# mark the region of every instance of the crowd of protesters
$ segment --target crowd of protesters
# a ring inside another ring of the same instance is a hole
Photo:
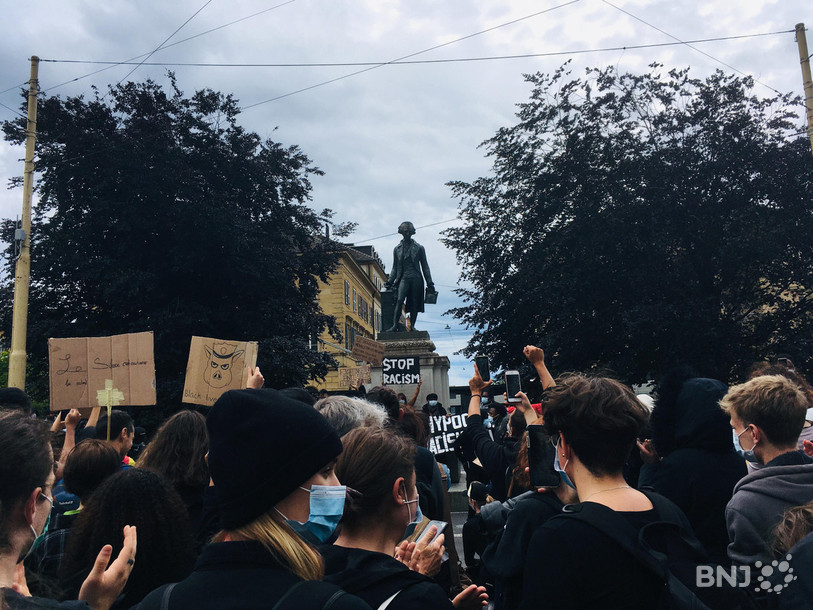
[[[712,608],[813,608],[813,456],[813,389],[790,361],[755,364],[748,379],[731,387],[682,367],[663,375],[651,397],[638,398],[628,386],[607,377],[567,374],[553,379],[541,348],[529,345],[522,351],[534,368],[542,390],[534,404],[523,391],[500,402],[474,367],[465,429],[455,445],[466,474],[469,507],[460,559],[453,541],[448,488],[449,469],[428,450],[428,418],[447,414],[435,393],[416,409],[419,387],[410,399],[382,385],[347,396],[312,396],[302,388],[265,389],[258,369],[249,378],[250,389],[226,391],[206,414],[186,409],[165,420],[134,461],[135,424],[127,413],[115,410],[91,426],[74,410],[49,425],[33,416],[27,395],[16,388],[0,389],[0,606],[6,608],[182,609],[189,608],[478,609],[707,607]],[[529,432],[541,431],[550,446],[548,467],[558,484],[534,487],[529,476]],[[720,571],[731,578],[705,578]]]

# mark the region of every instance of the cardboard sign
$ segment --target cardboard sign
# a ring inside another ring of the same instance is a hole
[[[250,369],[256,366],[258,342],[228,341],[218,339],[192,336],[184,386],[182,402],[212,406],[220,396],[228,390],[245,388]]]
[[[350,356],[356,360],[361,360],[376,366],[381,365],[385,350],[384,344],[362,336],[356,336]]]
[[[382,381],[383,385],[406,385],[417,384],[420,380],[420,361],[419,357],[413,356],[403,356],[401,357],[388,357],[382,359]]]
[[[453,451],[452,445],[456,439],[463,431],[466,427],[467,423],[467,414],[456,414],[458,415],[434,416],[429,416],[430,424],[430,430],[429,449],[434,454],[440,454]]]
[[[52,411],[65,409],[98,407],[97,393],[105,389],[105,381],[112,381],[112,387],[123,394],[120,405],[139,406],[156,404],[156,387],[152,332],[142,332],[114,336],[85,338],[49,338],[50,406]]]
[[[371,367],[370,364],[356,367],[338,367],[339,379],[339,386],[345,388],[354,387],[359,377],[365,385],[371,383]]]

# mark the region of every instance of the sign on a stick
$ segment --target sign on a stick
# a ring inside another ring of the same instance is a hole
[[[356,336],[354,340],[353,347],[351,353],[351,358],[369,363],[374,366],[380,366],[386,349],[384,344],[362,336]]]
[[[344,388],[354,387],[359,378],[363,384],[367,384],[371,383],[371,365],[367,365],[352,367],[338,367],[339,377],[339,385]]]
[[[49,338],[50,406],[52,411],[76,408],[98,407],[97,392],[105,390],[105,380],[112,380],[113,386],[123,394],[119,404],[133,406],[156,405],[156,387],[152,332],[143,332],[105,337],[65,338]]]
[[[182,402],[212,406],[220,396],[228,390],[245,388],[250,369],[256,366],[258,343],[249,341],[229,341],[211,338],[192,336],[184,386]]]

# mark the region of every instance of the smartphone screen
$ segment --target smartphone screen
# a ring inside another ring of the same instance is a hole
[[[421,533],[416,542],[421,540],[426,537],[427,532],[432,525],[436,526],[437,530],[435,534],[432,539],[427,543],[430,544],[436,540],[439,535],[443,534],[444,531],[447,525],[445,521],[431,520],[426,527]]]
[[[555,448],[550,441],[550,437],[545,433],[543,427],[539,425],[531,425],[527,427],[528,439],[528,453],[530,482],[533,487],[540,488],[549,488],[556,487],[562,482],[559,473],[554,470],[553,465],[555,458]]]
[[[489,381],[490,379],[489,360],[487,356],[479,355],[475,357],[475,363],[481,377],[483,381]]]
[[[517,393],[522,390],[521,385],[519,372],[515,370],[510,370],[505,372],[505,381],[507,400],[511,403],[521,402],[520,398],[515,397]]]

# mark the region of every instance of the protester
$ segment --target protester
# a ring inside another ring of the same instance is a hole
[[[162,587],[147,595],[139,609],[234,608],[271,608],[285,596],[288,606],[302,610],[320,610],[331,599],[333,610],[364,609],[367,604],[322,581],[323,569],[321,557],[301,536],[324,541],[331,535],[343,512],[345,493],[334,472],[334,462],[343,446],[332,426],[315,409],[272,390],[229,390],[217,400],[207,419],[210,444],[208,464],[215,487],[222,529],[203,551],[192,573],[179,583]]]
[[[206,458],[209,447],[208,434],[206,428],[206,421],[202,414],[189,410],[183,410],[173,415],[160,426],[152,440],[139,457],[137,467],[151,470],[164,477],[181,497],[187,510],[188,517],[187,521],[193,533],[197,532],[200,525],[203,509],[203,497],[210,480]]]
[[[336,395],[321,399],[315,403],[314,408],[325,417],[334,428],[339,436],[343,436],[351,430],[363,426],[370,426],[383,427],[386,422],[387,415],[382,406],[362,399]]]
[[[467,520],[462,529],[462,538],[466,568],[466,572],[475,583],[482,584],[479,578],[480,572],[480,564],[483,552],[490,540],[488,534],[483,525],[480,510],[483,506],[496,500],[488,494],[487,486],[475,480],[468,488],[468,503],[475,514]]]
[[[753,564],[758,561],[770,563],[772,559],[770,533],[779,521],[786,508],[807,503],[813,496],[813,459],[797,449],[797,442],[804,423],[807,410],[810,406],[807,397],[797,384],[780,375],[769,375],[754,378],[745,383],[732,387],[722,400],[720,406],[730,418],[730,424],[742,448],[753,453],[757,461],[765,467],[746,476],[736,484],[733,495],[726,508],[726,519],[729,537],[728,555],[734,564]]]
[[[30,398],[22,389],[14,387],[8,387],[4,388],[0,388],[0,411],[7,410],[16,410],[26,415],[30,415],[32,411],[32,404]]]
[[[422,407],[422,412],[432,416],[443,416],[447,415],[447,412],[443,405],[438,400],[438,395],[435,393],[429,393],[427,396],[427,402]]]
[[[745,462],[734,450],[729,420],[719,407],[719,402],[729,389],[720,381],[698,377],[688,367],[671,370],[661,381],[656,391],[655,406],[651,416],[651,425],[655,454],[642,447],[641,457],[645,462],[640,471],[637,486],[649,488],[671,500],[686,514],[696,536],[704,546],[713,562],[723,564],[728,563],[727,553],[728,539],[724,509],[731,498],[735,484],[747,473]]]
[[[393,425],[399,420],[402,412],[399,400],[395,392],[390,388],[382,386],[375,386],[369,390],[366,395],[366,399],[373,403],[381,405],[385,410]]]
[[[326,579],[359,596],[375,609],[387,602],[389,610],[461,608],[479,608],[487,603],[484,589],[471,585],[451,603],[440,586],[393,558],[396,547],[422,521],[414,470],[414,448],[412,443],[388,430],[360,427],[343,438],[344,450],[337,463],[336,473],[353,491],[342,521],[342,529],[335,543],[321,549],[325,559]],[[442,534],[436,542],[438,553],[442,553]]]
[[[54,592],[58,591],[57,581],[61,561],[71,527],[97,487],[107,478],[120,471],[120,462],[118,454],[110,444],[96,439],[86,439],[75,446],[65,460],[64,475],[64,485],[67,491],[79,498],[79,505],[77,509],[61,512],[53,509],[47,531],[25,560],[26,568],[35,573],[42,582]],[[39,591],[44,591],[43,584],[39,584]]]
[[[135,429],[133,420],[128,413],[118,410],[111,410],[110,423],[110,434],[108,439],[108,417],[105,412],[99,417],[95,429],[97,439],[106,440],[117,450],[122,461],[122,468],[133,467],[134,461],[127,456],[128,451],[132,448],[134,439]]]
[[[556,467],[565,482],[574,485],[580,502],[586,504],[598,504],[609,509],[610,516],[624,521],[637,530],[655,520],[670,520],[690,530],[684,515],[670,501],[655,495],[646,495],[630,487],[623,478],[624,463],[648,417],[649,413],[628,388],[613,380],[573,375],[559,379],[554,387],[548,389],[543,403],[545,431],[551,438],[556,450]],[[655,608],[665,584],[653,573],[645,569],[610,536],[579,519],[558,516],[546,521],[534,534],[529,545],[525,566],[522,608]]]
[[[50,446],[48,429],[43,423],[18,412],[0,413],[0,607],[12,609],[43,608],[61,608],[70,609],[89,608],[105,610],[111,606],[127,582],[136,558],[136,527],[123,527],[124,543],[115,561],[107,567],[113,554],[112,545],[107,545],[101,548],[91,571],[79,590],[78,599],[83,601],[60,603],[29,596],[23,566],[19,563],[44,528],[53,502],[49,494],[54,483],[53,454]]]

